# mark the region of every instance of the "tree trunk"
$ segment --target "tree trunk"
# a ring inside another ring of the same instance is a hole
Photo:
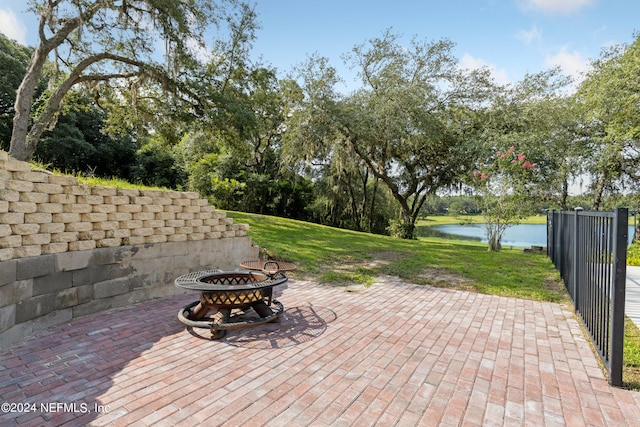
[[[415,230],[415,224],[412,213],[409,211],[403,211],[403,234],[402,239],[413,239]]]
[[[360,226],[364,231],[371,232],[371,228],[367,225],[371,222],[367,220],[368,193],[367,186],[369,173],[368,169],[365,169],[365,173],[359,175],[361,176],[363,196],[360,210],[361,214],[360,220],[361,222]]]
[[[375,204],[379,179],[375,177],[375,181],[373,190],[371,198],[371,201],[369,217],[369,231],[373,230],[374,222],[375,208]]]
[[[18,160],[25,161],[29,161],[35,151],[35,143],[32,141],[27,141],[27,137],[31,115],[31,107],[37,85],[41,76],[43,67],[47,57],[47,51],[41,46],[34,51],[29,68],[16,93],[15,110],[12,133],[9,152],[11,156]]]
[[[107,5],[102,1],[96,0],[87,6],[80,16],[66,19],[56,33],[47,39],[45,35],[45,28],[50,19],[52,19],[53,8],[57,6],[57,2],[49,2],[46,8],[40,11],[40,18],[38,31],[40,42],[32,56],[26,73],[16,93],[15,110],[9,153],[18,160],[29,161],[35,151],[40,134],[35,135],[35,137],[28,136],[31,117],[31,109],[36,88],[42,75],[43,68],[49,54],[55,49],[65,42],[68,36],[84,22],[91,20],[94,15]]]
[[[488,241],[488,251],[497,252],[501,250],[501,240],[505,230],[506,230],[507,226],[500,222],[494,222],[487,220],[486,226],[486,233]]]
[[[602,201],[602,195],[604,191],[604,188],[606,180],[606,175],[604,172],[600,177],[597,183],[597,186],[595,191],[593,209],[597,211],[600,207],[600,205]]]
[[[565,178],[562,183],[561,194],[560,207],[561,205],[562,210],[567,210],[568,189],[568,182],[567,178]]]
[[[501,250],[501,239],[497,236],[499,235],[492,235],[489,237],[488,246],[488,251],[495,252],[497,252]]]
[[[358,208],[356,197],[353,186],[352,177],[350,173],[345,172],[345,182],[347,186],[349,192],[351,209],[352,213],[352,218],[356,227],[357,231],[362,231],[362,214]]]

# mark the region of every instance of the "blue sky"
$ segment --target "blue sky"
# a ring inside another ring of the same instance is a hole
[[[350,51],[353,46],[380,35],[388,27],[408,40],[415,35],[424,39],[449,38],[457,44],[454,53],[462,65],[468,67],[489,66],[500,83],[518,81],[527,73],[542,71],[558,65],[567,73],[575,76],[588,68],[590,60],[599,57],[602,48],[614,44],[631,43],[635,29],[640,30],[640,2],[636,0],[458,0],[438,1],[398,0],[394,1],[327,0],[312,3],[290,0],[258,1],[257,11],[263,27],[254,48],[276,67],[287,69],[292,64],[303,61],[307,54],[315,52],[330,59],[332,65],[342,70],[341,54]],[[347,71],[339,73],[346,77]]]
[[[355,76],[342,62],[341,55],[350,51],[353,46],[380,35],[388,28],[408,40],[413,36],[431,40],[448,38],[456,43],[454,53],[463,67],[489,66],[497,81],[502,83],[519,81],[526,73],[542,71],[558,65],[568,74],[576,76],[588,69],[589,61],[599,57],[602,48],[615,44],[632,43],[635,30],[640,30],[640,0],[398,0],[394,2],[374,0],[326,0],[313,2],[297,0],[258,0],[255,5],[261,27],[252,53],[278,69],[282,75],[314,53],[327,57],[351,88],[357,85],[351,81]],[[24,12],[24,3],[13,0],[0,0],[0,31],[24,44],[35,45],[35,15]]]

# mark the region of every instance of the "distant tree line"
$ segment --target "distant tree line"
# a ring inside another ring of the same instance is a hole
[[[350,229],[412,237],[417,219],[428,214],[477,213],[479,207],[473,201],[472,174],[509,146],[518,146],[540,170],[531,194],[532,212],[578,206],[600,210],[619,205],[636,206],[640,160],[640,113],[637,100],[640,92],[640,39],[605,51],[579,84],[554,69],[526,76],[521,81],[505,85],[496,84],[488,69],[464,70],[453,55],[452,40],[405,40],[388,30],[345,53],[343,61],[359,75],[360,87],[346,94],[337,90],[341,78],[326,58],[313,54],[282,78],[273,67],[249,59],[258,21],[252,6],[232,1],[155,2],[144,1],[72,3],[64,2],[33,2],[40,18],[40,41],[36,47],[25,47],[0,35],[0,145],[18,159],[37,161],[64,172],[120,178],[149,185],[198,191],[220,208],[291,217]],[[570,196],[572,181],[585,181],[584,196]],[[206,43],[206,28],[219,28],[214,44]],[[160,58],[153,47],[164,43]]]

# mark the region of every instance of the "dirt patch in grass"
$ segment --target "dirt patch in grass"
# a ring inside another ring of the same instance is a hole
[[[551,291],[555,292],[556,294],[560,295],[560,299],[558,302],[562,304],[568,305],[572,305],[571,299],[569,295],[565,290],[564,284],[561,280],[551,279],[547,279],[544,283],[546,288]]]
[[[390,264],[391,262],[410,257],[412,255],[406,253],[393,251],[381,251],[378,252],[367,254],[366,258],[359,258],[351,257],[334,262],[330,269],[332,271],[336,273],[345,273],[357,271],[368,270],[374,271]]]
[[[324,283],[335,286],[345,287],[347,291],[358,292],[365,291],[373,282],[384,282],[389,280],[386,274],[382,273],[385,267],[396,261],[411,257],[412,255],[405,252],[393,251],[380,251],[369,253],[364,257],[354,257],[350,259],[343,259],[338,262],[334,262],[322,276],[320,280]],[[411,281],[417,284],[467,291],[477,292],[472,279],[445,269],[435,268],[425,268]]]
[[[381,251],[375,252],[370,254],[371,257],[379,262],[385,262],[388,264],[389,262],[398,260],[410,257],[412,255],[405,252],[393,251]]]
[[[473,285],[472,280],[460,274],[454,273],[445,269],[429,268],[423,270],[417,277],[420,284],[426,284],[438,287],[468,291],[476,291],[476,289]]]
[[[329,285],[345,287],[347,291],[356,292],[360,292],[366,290],[372,284],[378,281],[381,269],[395,261],[410,257],[411,255],[404,252],[392,251],[377,251],[379,252],[368,253],[363,256],[356,255],[336,260],[328,266],[326,271],[322,273],[319,279],[321,282]]]

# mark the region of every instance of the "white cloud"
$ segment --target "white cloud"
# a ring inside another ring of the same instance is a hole
[[[459,67],[462,69],[467,69],[471,70],[476,69],[487,68],[497,83],[502,85],[506,84],[511,83],[506,70],[479,58],[476,58],[468,54],[464,54],[460,62]]]
[[[207,46],[201,45],[197,40],[193,39],[187,39],[187,45],[192,53],[200,60],[204,62],[210,61],[213,57],[211,49]]]
[[[540,42],[542,39],[542,30],[535,25],[529,30],[521,30],[517,32],[515,36],[518,40],[522,41],[526,44],[529,45],[535,42]]]
[[[520,3],[525,10],[538,10],[546,13],[555,14],[569,14],[577,11],[587,6],[594,4],[597,0],[520,0]]]
[[[576,51],[568,52],[566,47],[563,47],[557,54],[545,57],[545,65],[549,67],[560,67],[564,73],[572,77],[577,81],[581,81],[583,79],[584,75],[590,68],[590,61],[582,56],[580,53]]]
[[[23,45],[26,45],[26,35],[27,33],[26,28],[17,18],[11,9],[0,9],[0,30],[3,34],[9,38],[14,40]]]

